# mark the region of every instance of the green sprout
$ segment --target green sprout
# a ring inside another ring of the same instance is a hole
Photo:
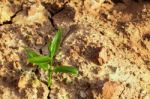
[[[49,54],[47,55],[41,55],[30,49],[26,49],[28,60],[28,62],[36,65],[41,69],[46,70],[44,71],[48,71],[48,86],[49,88],[52,84],[52,77],[53,73],[67,73],[71,74],[76,75],[78,74],[78,70],[74,67],[70,66],[63,66],[65,65],[58,66],[54,66],[54,62],[53,64],[55,56],[60,46],[62,34],[62,30],[60,28],[56,33],[56,34],[53,39],[52,42],[49,42],[48,45]]]

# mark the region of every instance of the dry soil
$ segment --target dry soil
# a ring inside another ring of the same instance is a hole
[[[40,0],[1,0],[0,3],[0,99],[150,99],[150,4],[149,0]],[[63,33],[61,47],[56,57],[55,63],[74,66],[79,70],[79,74],[75,76],[64,74],[57,74],[53,75],[53,85],[49,89],[47,85],[47,73],[39,69],[34,65],[28,63],[24,47],[28,47],[42,54],[48,54],[47,45],[48,41],[52,39],[55,34],[55,32],[60,26],[64,31]]]

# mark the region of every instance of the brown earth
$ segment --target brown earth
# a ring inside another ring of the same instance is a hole
[[[41,0],[1,0],[0,3],[0,99],[150,99],[150,4],[149,0]],[[52,39],[58,27],[62,27],[64,31],[61,47],[55,61],[62,64],[75,66],[79,71],[79,75],[75,77],[70,75],[62,74],[55,74],[53,77],[53,84],[50,90],[48,89],[47,82],[47,73],[28,63],[24,47],[29,47],[42,54],[48,54],[47,46],[47,42]]]

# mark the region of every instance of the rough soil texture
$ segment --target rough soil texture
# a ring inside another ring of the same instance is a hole
[[[31,0],[2,0],[0,3],[0,99],[150,99],[150,4],[149,0],[76,0],[35,0],[37,1]],[[53,77],[53,84],[50,90],[47,86],[47,73],[28,63],[24,47],[29,47],[42,54],[48,54],[47,46],[47,42],[52,39],[58,27],[62,27],[64,29],[63,38],[60,50],[57,55],[55,61],[62,64],[75,66],[79,71],[79,75],[75,77],[70,75],[62,74],[55,74]]]

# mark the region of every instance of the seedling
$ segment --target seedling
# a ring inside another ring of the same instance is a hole
[[[56,33],[56,34],[51,42],[48,43],[48,47],[49,53],[48,55],[43,55],[39,54],[34,51],[30,49],[26,49],[28,58],[28,62],[36,65],[41,69],[46,70],[44,71],[48,71],[48,86],[49,88],[52,84],[52,76],[54,72],[57,73],[67,73],[71,74],[76,75],[78,74],[78,70],[74,67],[70,66],[63,66],[65,65],[58,66],[54,66],[54,62],[53,64],[55,56],[60,46],[62,34],[62,30],[60,28]]]

